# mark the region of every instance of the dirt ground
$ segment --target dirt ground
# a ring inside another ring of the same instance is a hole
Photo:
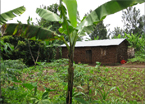
[[[134,63],[127,63],[123,64],[109,65],[104,65],[107,67],[120,67],[133,68],[145,68],[145,63],[140,63],[136,62]],[[89,65],[92,66],[96,66],[94,65]],[[103,67],[103,65],[100,66]]]

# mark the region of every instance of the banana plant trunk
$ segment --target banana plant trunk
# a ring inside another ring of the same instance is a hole
[[[68,75],[68,86],[66,100],[66,104],[72,104],[72,96],[73,84],[74,70],[73,64],[74,54],[74,48],[70,46],[69,55],[68,53],[69,62]]]

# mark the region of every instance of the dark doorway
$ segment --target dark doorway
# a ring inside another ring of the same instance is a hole
[[[86,59],[87,63],[92,63],[92,51],[90,50],[86,50]]]

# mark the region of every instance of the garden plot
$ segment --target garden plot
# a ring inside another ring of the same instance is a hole
[[[102,66],[97,68],[95,67],[89,66],[86,64],[74,64],[74,84],[73,99],[73,103],[76,104],[80,102],[93,103],[97,102],[101,104],[102,102],[106,102],[106,104],[111,104],[111,102],[113,102],[112,104],[122,104],[122,103],[126,104],[130,102],[130,104],[134,104],[134,102],[142,103],[145,99],[144,93],[145,89],[144,87],[145,85],[145,81],[144,83],[145,77],[145,68],[135,68],[119,67],[115,66],[111,67],[112,66],[102,67]],[[57,60],[59,61],[55,61],[52,63],[46,63],[41,65],[41,64],[35,67],[31,67],[23,69],[21,77],[19,80],[21,80],[21,83],[16,82],[12,81],[11,82],[7,82],[2,86],[2,90],[5,97],[5,101],[10,103],[11,102],[15,102],[15,103],[19,102],[21,103],[30,102],[28,103],[33,102],[34,99],[39,102],[44,100],[45,99],[41,96],[44,96],[44,91],[49,90],[49,94],[46,95],[49,96],[45,98],[48,100],[52,103],[56,103],[60,102],[60,104],[66,103],[65,102],[67,87],[67,70],[68,66],[66,60]]]

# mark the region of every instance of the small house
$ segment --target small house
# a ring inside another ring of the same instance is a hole
[[[95,64],[97,61],[102,63],[103,64],[111,64],[120,63],[120,61],[124,59],[125,60],[129,59],[128,58],[127,49],[128,49],[128,45],[129,45],[127,40],[125,39],[103,39],[105,40],[100,40],[84,41],[80,41],[76,42],[74,54],[74,60],[76,63],[81,62],[79,63]],[[68,51],[66,45],[61,45],[62,49],[62,58],[68,58]]]

